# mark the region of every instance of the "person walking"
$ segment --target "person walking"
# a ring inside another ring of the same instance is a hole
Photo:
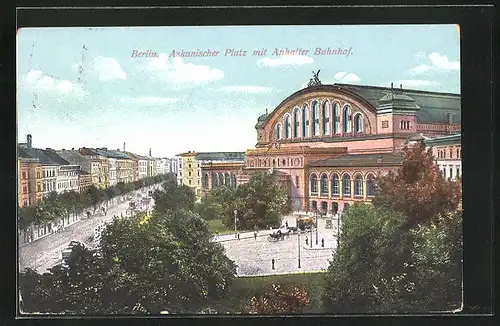
[[[240,234],[238,231],[237,236],[237,240],[240,240]]]
[[[254,231],[254,238],[256,241],[257,237],[257,233],[258,232]]]
[[[288,221],[286,221],[285,225],[288,230],[289,224],[288,226]]]

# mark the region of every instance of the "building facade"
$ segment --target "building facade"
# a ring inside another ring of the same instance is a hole
[[[246,151],[244,165],[239,171],[233,166],[222,167],[212,174],[212,182],[204,181],[209,191],[222,180],[219,176],[228,174],[231,182],[231,173],[235,173],[237,185],[245,182],[254,171],[273,170],[282,184],[287,185],[294,210],[317,211],[329,214],[340,213],[353,202],[370,202],[376,191],[376,178],[398,168],[402,161],[401,149],[417,134],[429,139],[458,133],[461,129],[461,100],[459,94],[429,92],[389,87],[378,87],[342,84],[324,85],[318,84],[299,90],[285,99],[273,110],[258,117],[256,126],[257,140],[255,148]],[[437,162],[448,169],[451,164],[456,171],[456,161]],[[460,153],[455,144],[452,150],[456,159]],[[183,175],[177,177],[184,182],[185,169],[178,168]],[[439,150],[449,152],[449,148]],[[188,162],[181,160],[183,166]]]
[[[92,175],[88,172],[81,170],[79,170],[78,173],[78,188],[80,193],[84,193],[91,187],[93,183],[92,179]]]
[[[455,134],[453,135],[441,136],[426,140],[425,142],[427,147],[431,149],[436,163],[443,175],[444,179],[458,180],[462,175],[462,167],[461,138],[461,134]]]
[[[115,158],[108,158],[108,172],[109,176],[108,178],[110,186],[116,186],[117,182],[117,163]]]
[[[18,160],[20,161],[21,179],[21,190],[20,207],[29,206],[35,205],[43,200],[43,181],[42,177],[43,173],[41,164],[39,163],[37,159],[22,157]]]
[[[23,199],[24,201],[23,194],[23,180],[24,182],[23,175],[21,165],[21,161],[19,157],[17,160],[17,189],[18,203],[18,207],[21,207],[26,206],[28,205],[23,205]],[[26,174],[26,178],[27,180],[27,176]]]
[[[61,193],[69,191],[79,192],[78,181],[78,172],[80,169],[79,165],[69,163],[69,162],[61,157],[55,150],[51,149],[42,150],[42,152],[54,162],[58,164],[58,168],[56,180],[56,187],[55,191],[58,193]]]

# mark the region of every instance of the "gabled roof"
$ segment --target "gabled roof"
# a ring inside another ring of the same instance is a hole
[[[41,150],[36,148],[32,148],[22,147],[18,146],[18,156],[21,158],[36,159],[43,165],[62,165],[48,156]]]
[[[310,163],[309,166],[314,167],[361,167],[384,166],[389,166],[400,165],[403,159],[402,154],[384,153],[376,153],[374,154],[348,154],[340,156],[333,158],[315,161]]]

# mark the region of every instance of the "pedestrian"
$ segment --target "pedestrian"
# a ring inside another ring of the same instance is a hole
[[[240,234],[238,231],[237,235],[237,239],[240,240]]]
[[[258,232],[254,231],[254,238],[256,241],[257,237],[257,233]]]
[[[306,236],[305,241],[306,245],[308,245],[308,236]]]
[[[274,271],[275,267],[275,259],[273,258],[271,262],[272,262],[272,268]]]
[[[323,237],[321,241],[322,247],[324,247],[324,239]]]
[[[289,227],[288,222],[287,220],[285,224],[286,228],[288,228]]]

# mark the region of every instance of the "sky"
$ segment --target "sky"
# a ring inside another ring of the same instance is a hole
[[[18,142],[24,142],[28,133],[33,135],[33,147],[42,148],[67,149],[85,147],[106,147],[110,149],[123,149],[146,156],[150,148],[154,157],[171,157],[186,151],[244,151],[255,146],[257,139],[255,127],[258,116],[271,111],[285,98],[306,86],[314,71],[321,70],[319,78],[323,84],[343,83],[378,86],[402,85],[407,88],[441,92],[460,93],[460,50],[459,27],[455,25],[397,25],[315,26],[138,27],[108,28],[25,28],[17,32],[17,100]],[[205,54],[220,51],[217,55],[190,57],[182,56],[182,52],[200,51]],[[299,49],[299,53],[282,55],[274,51]],[[330,55],[324,54],[328,49],[337,51]],[[265,49],[259,55],[253,51]]]

